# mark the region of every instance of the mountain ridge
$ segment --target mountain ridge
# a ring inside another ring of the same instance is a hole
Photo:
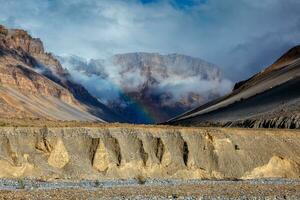
[[[42,41],[36,38],[32,38],[26,31],[19,29],[8,29],[0,25],[0,67],[1,74],[0,81],[3,91],[1,103],[3,104],[1,108],[5,110],[4,106],[8,107],[23,114],[21,117],[32,117],[45,118],[55,120],[86,120],[113,121],[114,116],[112,111],[111,111],[89,94],[87,90],[78,84],[69,79],[69,74],[63,69],[58,60],[53,57],[51,53],[45,53]],[[3,111],[0,117],[20,117],[12,112],[5,115]],[[10,98],[10,95],[15,95],[17,91],[17,101],[13,102],[13,98]],[[83,102],[78,96],[85,97],[90,101]],[[32,102],[21,100],[28,96]],[[44,98],[52,99],[49,102],[43,101]],[[62,118],[54,112],[61,113]],[[47,111],[48,105],[49,107],[49,114]],[[92,109],[97,112],[92,113]],[[10,94],[4,93],[10,91]],[[91,100],[95,101],[90,104]],[[100,115],[104,120],[99,118]],[[37,101],[35,106],[34,101]],[[52,111],[50,108],[52,105]]]
[[[277,128],[299,128],[300,124],[299,120],[300,112],[299,107],[300,109],[300,80],[300,55],[299,46],[296,46],[288,51],[271,65],[265,69],[244,81],[237,83],[231,93],[216,100],[203,105],[180,115],[166,122],[168,124],[203,125],[208,126],[212,125],[227,126],[231,126]]]

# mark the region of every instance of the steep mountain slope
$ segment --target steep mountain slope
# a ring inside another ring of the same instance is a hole
[[[291,49],[273,64],[264,70],[245,81],[240,82],[236,84],[231,94],[203,105],[193,110],[183,114],[166,122],[170,124],[199,125],[215,125],[232,126],[255,127],[293,128],[300,128],[300,45]]]
[[[110,110],[93,97],[80,85],[70,80],[69,74],[63,69],[58,61],[50,53],[45,53],[42,42],[38,39],[32,38],[27,32],[22,30],[10,29],[0,26],[0,118],[44,118],[54,120],[96,120],[101,121],[105,120],[112,121],[117,118]]]
[[[89,62],[81,58],[75,56],[65,57],[58,57],[64,67],[66,67],[74,77],[81,77],[80,82],[91,92],[102,100],[109,107],[122,115],[131,122],[136,123],[156,123],[164,121],[179,114],[226,93],[231,89],[231,82],[223,78],[219,69],[214,65],[197,58],[176,54],[163,55],[156,53],[129,53],[115,55],[107,59],[90,60]]]

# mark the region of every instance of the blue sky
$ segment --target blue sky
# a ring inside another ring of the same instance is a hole
[[[179,53],[201,58],[216,64],[222,69],[225,75],[235,81],[246,78],[271,63],[289,48],[300,43],[300,0],[184,0],[71,0],[67,1],[57,0],[0,0],[0,23],[13,28],[22,28],[27,30],[34,36],[42,39],[47,50],[59,55],[74,54],[86,58],[103,58],[117,53],[138,52],[136,51],[166,53]]]

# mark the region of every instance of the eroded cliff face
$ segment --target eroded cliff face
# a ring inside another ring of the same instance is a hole
[[[0,26],[0,82],[2,86],[9,86],[20,90],[29,94],[41,94],[47,96],[54,96],[66,102],[75,104],[77,103],[72,94],[66,89],[54,83],[50,80],[44,77],[34,69],[41,63],[57,68],[57,71],[62,70],[61,66],[57,64],[50,54],[45,54],[42,42],[38,39],[32,38],[26,31],[20,30],[13,30]],[[44,60],[48,60],[48,62],[41,62]],[[44,59],[39,60],[40,57]],[[48,56],[48,59],[44,58]]]
[[[44,47],[42,41],[38,38],[34,38],[29,35],[26,30],[16,29],[8,29],[0,25],[0,47],[7,51],[5,52],[12,51],[9,53],[14,53],[15,56],[19,56],[23,58],[19,60],[25,61],[28,64],[37,64],[36,62],[46,65],[57,74],[63,75],[64,71],[58,60],[54,58],[51,54],[44,51]]]
[[[173,178],[194,179],[259,178],[279,177],[284,178],[300,178],[300,132],[289,130],[266,130],[222,129],[155,127],[121,127],[105,126],[99,128],[0,128],[0,177],[11,178],[18,178],[23,177],[44,179],[49,180],[57,178],[84,179],[116,179],[139,178]]]

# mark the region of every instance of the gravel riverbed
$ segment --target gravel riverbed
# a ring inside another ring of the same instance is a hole
[[[160,180],[156,179],[146,180],[104,180],[94,181],[89,180],[73,181],[68,180],[46,181],[26,179],[20,179],[16,180],[10,179],[0,179],[0,199],[300,199],[300,180],[274,179],[240,180]]]

